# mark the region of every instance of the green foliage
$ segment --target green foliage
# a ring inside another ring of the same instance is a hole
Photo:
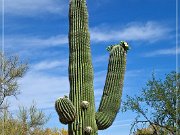
[[[18,119],[21,123],[26,123],[27,127],[33,129],[41,127],[45,125],[49,119],[49,116],[47,119],[46,116],[41,110],[38,110],[35,103],[33,103],[30,107],[29,109],[28,109],[24,107],[19,107],[19,114],[17,115]]]
[[[180,109],[178,105],[179,105],[179,97],[180,93],[179,89],[180,83],[180,74],[175,72],[170,72],[172,73],[167,74],[165,79],[164,81],[160,79],[158,81],[155,77],[153,73],[152,78],[152,79],[147,82],[146,87],[142,89],[142,94],[138,96],[133,97],[127,96],[127,98],[126,102],[123,102],[123,109],[121,110],[125,111],[130,110],[137,113],[137,115],[136,119],[133,124],[132,129],[140,123],[145,123],[149,125],[153,128],[153,134],[162,134],[164,135],[165,133],[174,134],[179,130],[175,127],[179,127],[180,123],[180,118],[178,114],[180,114]]]
[[[153,131],[154,129],[153,128],[149,126],[149,127],[141,129],[137,129],[137,132],[136,130],[135,135],[153,135]]]
[[[17,117],[13,117],[11,113],[7,111],[6,110],[5,115],[0,117],[0,135],[68,135],[67,131],[65,129],[59,130],[56,128],[52,129],[48,128],[44,128],[44,126],[47,122],[49,118],[50,117],[46,117],[44,113],[40,110],[37,109],[35,104],[31,104],[30,108],[21,107],[19,108],[19,112],[17,113]]]
[[[137,131],[133,134],[138,135],[157,135],[155,134],[162,135],[175,135],[171,133],[165,129],[164,129],[157,125],[153,125],[153,126],[150,125],[146,128],[137,129]]]

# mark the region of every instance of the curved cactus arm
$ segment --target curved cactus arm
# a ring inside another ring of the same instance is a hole
[[[70,100],[66,97],[62,98],[60,98],[56,100],[55,104],[55,108],[59,116],[59,118],[60,122],[64,124],[68,124],[72,123],[75,119],[76,117],[76,113],[75,108]]]
[[[126,51],[123,46],[119,45],[118,45],[111,46],[111,49],[109,49],[110,55],[108,68],[108,72],[106,78],[106,80],[103,93],[98,111],[96,114],[96,122],[99,130],[102,130],[107,128],[112,125],[113,122],[119,110],[121,101],[122,92],[124,76],[126,61]]]

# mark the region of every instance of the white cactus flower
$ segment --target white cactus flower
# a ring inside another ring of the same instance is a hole
[[[88,126],[83,130],[88,134],[91,134],[93,131],[92,127]]]
[[[89,105],[89,102],[87,101],[82,101],[81,106],[82,108],[87,109]]]
[[[126,42],[124,42],[125,47],[128,47],[128,43]]]

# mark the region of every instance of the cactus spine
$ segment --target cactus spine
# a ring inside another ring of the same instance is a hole
[[[125,69],[126,59],[126,51],[124,47],[120,45],[111,46],[111,50],[109,48],[110,56],[106,81],[103,94],[98,112],[95,112],[94,92],[93,83],[93,69],[90,50],[90,36],[88,28],[88,13],[86,5],[86,0],[70,0],[69,17],[69,69],[69,73],[70,91],[69,98],[59,98],[55,104],[56,110],[60,118],[60,122],[64,124],[68,124],[68,135],[98,135],[97,131],[105,129],[112,125],[120,106],[120,100],[122,93],[123,82]]]

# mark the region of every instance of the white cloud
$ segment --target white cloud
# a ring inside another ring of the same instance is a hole
[[[113,124],[115,125],[116,124],[124,123],[128,122],[128,123],[133,121],[135,119],[125,119],[121,120],[123,119],[117,120],[119,119],[115,120]]]
[[[12,48],[13,45],[13,48],[21,48],[23,47],[27,48],[31,48],[34,47],[32,48],[44,47],[42,48],[46,47],[57,46],[61,45],[66,44],[68,43],[68,39],[66,35],[58,35],[45,38],[37,37],[22,36],[18,36],[14,35],[15,36],[9,36],[5,37],[5,43],[6,47],[11,48]]]
[[[92,41],[98,42],[105,41],[118,41],[123,40],[140,41],[148,41],[153,42],[162,39],[166,36],[166,39],[170,31],[170,29],[163,25],[158,23],[152,22],[149,21],[149,22],[143,24],[135,23],[131,23],[121,28],[112,28],[107,26],[100,27],[96,27],[91,29],[91,37]]]
[[[20,86],[21,93],[18,97],[18,100],[11,100],[11,109],[16,110],[18,106],[19,105],[30,106],[33,100],[37,103],[38,108],[47,108],[54,107],[55,100],[59,97],[61,97],[65,95],[69,92],[69,86],[68,77],[66,76],[61,76],[55,77],[57,76],[51,76],[47,74],[37,72],[33,71],[31,71],[26,74],[26,76],[19,82]]]
[[[145,70],[141,69],[137,69],[133,70],[127,70],[125,73],[125,77],[127,78],[131,78],[136,77],[143,73],[143,72],[147,72]]]
[[[177,54],[175,53],[180,54],[180,49],[179,47],[176,51],[176,48],[170,48],[168,49],[163,49],[157,50],[147,53],[143,54],[143,56],[148,57],[152,57],[162,55],[175,55]]]
[[[118,127],[119,127],[131,126],[131,123],[127,124],[119,124],[111,126],[111,128]]]
[[[153,42],[164,38],[165,37],[167,38],[170,31],[170,29],[162,25],[162,27],[160,24],[151,22],[147,22],[146,24],[141,24],[141,25],[136,23],[134,24],[132,23],[126,26],[121,29],[115,29],[107,27],[104,28],[98,27],[91,28],[91,41],[97,42],[108,41],[118,41],[122,40],[141,41],[148,41]],[[57,35],[44,38],[36,36],[20,35],[16,35],[10,36],[6,35],[5,40],[5,44],[6,48],[16,48],[21,48],[22,50],[22,47],[27,49],[28,48],[49,47],[58,46],[66,44],[68,44],[68,36],[64,34],[60,35]],[[107,59],[105,57],[101,59]]]
[[[53,60],[48,60],[42,61],[38,63],[33,65],[32,68],[33,70],[38,71],[43,70],[47,70],[55,68],[62,68],[60,69],[64,68],[67,68],[68,66],[67,67],[68,63],[68,60],[67,59],[65,60],[58,60],[60,61],[56,60],[52,61]]]
[[[36,16],[42,13],[54,13],[63,14],[65,7],[65,3],[68,3],[64,0],[59,0],[61,1],[55,0],[6,0],[5,3],[5,13],[8,14],[23,15],[28,16],[32,16],[36,15]]]
[[[35,64],[30,65],[30,69],[24,77],[20,80],[19,81],[19,88],[21,92],[18,96],[18,100],[17,100],[13,98],[9,98],[10,103],[14,103],[12,104],[11,105],[11,110],[17,110],[19,105],[21,105],[29,107],[32,103],[33,100],[37,103],[37,107],[40,108],[54,108],[54,104],[56,99],[65,95],[69,95],[69,82],[68,75],[64,75],[64,72],[64,70],[61,70],[67,68],[67,62],[64,58],[64,60],[55,60],[49,61],[48,59]],[[55,68],[61,68],[60,72],[63,73],[63,75],[59,74],[60,73],[54,72],[57,74],[50,73],[50,71],[53,71],[57,69]]]

